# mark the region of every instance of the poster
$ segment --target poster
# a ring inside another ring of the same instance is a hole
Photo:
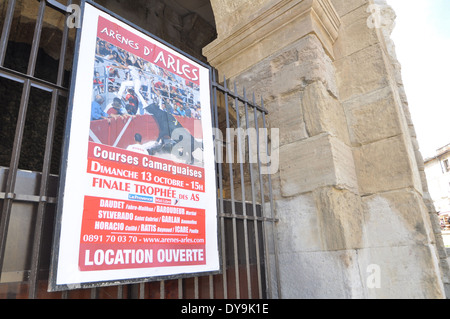
[[[218,246],[215,173],[210,106],[210,69],[88,3],[85,3],[73,88],[69,137],[64,158],[58,213],[58,227],[55,234],[50,290],[78,288],[84,284],[89,284],[136,280],[149,280],[155,277],[173,276],[216,272],[220,270]]]

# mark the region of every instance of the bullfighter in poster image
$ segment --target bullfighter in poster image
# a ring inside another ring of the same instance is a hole
[[[94,86],[93,103],[96,107],[95,114],[101,114],[92,118],[90,134],[90,141],[124,149],[134,144],[136,134],[140,134],[142,147],[151,155],[196,166],[202,166],[203,138],[201,130],[201,104],[199,100],[199,86],[192,82],[157,65],[151,63],[131,53],[97,37],[96,54],[93,85]],[[113,107],[120,101],[120,107]],[[101,106],[97,101],[102,101]]]

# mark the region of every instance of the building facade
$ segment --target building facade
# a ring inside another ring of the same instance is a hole
[[[429,187],[429,191],[439,218],[441,227],[443,231],[443,235],[444,243],[448,250],[450,243],[449,233],[450,227],[450,197],[449,199],[450,191],[450,150],[448,145],[441,148],[436,151],[436,156],[425,159],[425,170]]]
[[[239,93],[245,88],[262,99],[267,112],[268,130],[279,129],[279,140],[271,139],[271,150],[280,156],[272,158],[275,170],[270,173],[271,181],[260,187],[272,195],[270,202],[262,194],[259,205],[267,208],[272,204],[277,222],[274,228],[275,246],[266,250],[264,264],[278,271],[266,272],[260,286],[272,285],[271,294],[258,297],[291,298],[446,298],[446,286],[449,282],[449,268],[438,219],[430,197],[421,156],[402,83],[401,70],[390,35],[394,26],[395,14],[384,0],[216,0],[197,2],[158,1],[136,1],[132,8],[124,1],[98,0],[100,4],[212,66],[218,71],[218,82],[226,88],[235,85]],[[0,65],[5,74],[10,69],[4,60],[13,65],[23,43],[32,43],[32,33],[39,8],[18,7],[22,1],[2,0],[0,6],[3,17],[11,16],[13,24],[23,32],[11,32],[9,36],[9,52],[4,49]],[[48,36],[43,38],[40,46],[45,55],[57,60],[59,48],[52,45],[64,37],[58,30],[64,29],[65,18],[52,13],[50,8],[44,29]],[[227,199],[245,189],[252,190],[250,181],[237,186],[231,168],[224,167],[223,183],[235,191],[223,191],[222,196]],[[0,188],[3,217],[3,230],[8,224],[4,214],[17,198]],[[20,146],[16,143],[2,150],[3,161],[1,165],[7,167]],[[233,119],[235,127],[245,125],[245,115],[238,111]],[[39,164],[28,168],[30,160],[17,168],[41,172]],[[239,271],[233,271],[225,280],[233,281]],[[19,158],[34,157],[27,150]],[[4,48],[8,41],[3,33],[1,44]],[[218,124],[226,122],[223,115],[217,119]],[[194,285],[197,298],[199,283],[198,279]],[[209,297],[219,297],[210,290]],[[47,75],[44,69],[39,74]]]
[[[435,157],[425,159],[425,170],[427,174],[427,178],[430,194],[433,200],[438,213],[449,214],[450,212],[449,192],[450,186],[450,166],[449,162],[450,158],[450,150],[448,145],[437,150]]]

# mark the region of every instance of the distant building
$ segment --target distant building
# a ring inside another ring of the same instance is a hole
[[[450,223],[447,221],[450,216],[450,143],[436,151],[436,156],[429,158],[425,160],[425,167],[430,195],[433,200],[436,210],[439,214],[441,221],[445,223],[447,229],[450,229]]]

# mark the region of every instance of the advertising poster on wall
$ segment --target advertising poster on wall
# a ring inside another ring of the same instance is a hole
[[[83,10],[83,22],[77,51],[72,88],[72,98],[63,165],[52,265],[50,290],[54,291],[124,281],[146,281],[167,276],[173,277],[220,271],[218,245],[215,173],[210,104],[210,69],[91,4],[85,2]]]

